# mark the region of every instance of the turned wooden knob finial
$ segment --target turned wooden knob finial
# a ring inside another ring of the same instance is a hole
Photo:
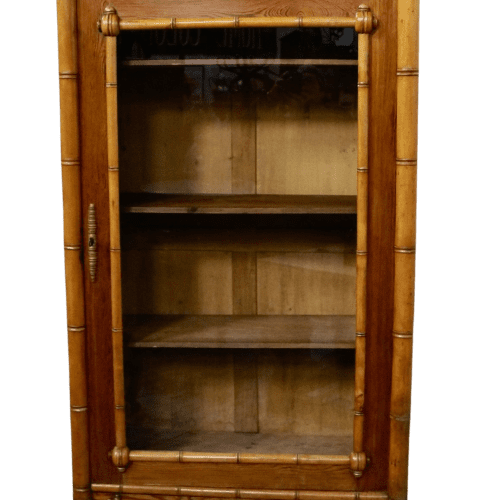
[[[116,10],[113,6],[109,5],[105,7],[104,12],[101,18],[98,23],[98,27],[104,36],[118,36],[120,29],[120,20]]]
[[[373,15],[370,9],[367,5],[363,4],[358,7],[356,14],[355,30],[359,33],[370,33],[375,28],[377,24],[376,20],[374,20]]]
[[[129,450],[126,446],[122,448],[114,447],[111,453],[111,457],[114,464],[120,472],[125,472],[126,469],[129,463]]]
[[[350,456],[350,468],[355,478],[360,478],[367,465],[368,460],[367,459],[366,453],[362,452],[356,453],[358,452],[353,452]]]

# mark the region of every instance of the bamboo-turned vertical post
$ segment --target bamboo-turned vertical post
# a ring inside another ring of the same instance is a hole
[[[407,499],[407,492],[411,383],[415,264],[416,222],[416,177],[417,155],[417,110],[418,88],[418,26],[419,0],[398,0],[397,100],[396,157],[396,215],[395,238],[395,283],[391,404],[389,481],[389,496],[395,500]]]
[[[117,76],[117,36],[119,32],[119,19],[115,9],[109,5],[105,10],[100,23],[101,32],[106,36],[106,94],[107,116],[108,162],[109,197],[110,217],[110,247],[111,281],[112,333],[115,416],[115,429],[116,445],[112,452],[112,460],[121,472],[125,471],[128,463],[128,457],[129,451],[126,444],[125,402],[123,356],[123,336],[122,313],[121,280],[120,218],[119,194],[118,141]]]
[[[356,349],[355,374],[354,438],[352,460],[354,476],[359,477],[363,472],[353,466],[361,462],[359,457],[355,460],[355,456],[363,453],[364,396],[365,382],[366,330],[366,286],[368,249],[367,245],[368,235],[368,137],[369,129],[369,72],[370,34],[373,28],[373,18],[370,9],[365,5],[361,5],[357,10],[355,28],[358,33],[358,146],[357,169],[357,245],[356,268]],[[363,463],[366,464],[366,456]]]
[[[77,21],[75,0],[57,0],[58,26],[60,94],[61,126],[61,155],[63,190],[65,263],[68,333],[72,446],[73,480],[73,496],[75,500],[90,500],[89,438],[87,405],[87,386],[86,341],[82,256],[82,219],[79,135],[78,63],[76,27]]]

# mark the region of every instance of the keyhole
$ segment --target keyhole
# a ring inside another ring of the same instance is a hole
[[[93,247],[95,243],[95,241],[93,237],[92,237],[90,238],[89,239],[89,247]]]

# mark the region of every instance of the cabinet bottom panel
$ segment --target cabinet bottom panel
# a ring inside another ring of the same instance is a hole
[[[127,430],[131,449],[137,449],[133,446],[135,439],[140,440],[142,444],[146,444],[147,450],[168,450],[198,452],[227,453],[232,453],[236,450],[250,453],[275,454],[287,454],[285,453],[320,455],[349,455],[353,450],[352,435],[328,436],[282,434],[268,434],[244,432],[180,432],[164,431],[157,429],[148,429],[129,426]]]

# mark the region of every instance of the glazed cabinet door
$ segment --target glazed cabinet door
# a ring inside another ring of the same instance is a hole
[[[95,0],[58,0],[61,49],[61,107],[69,125],[63,124],[63,166],[65,174],[65,212],[75,215],[68,232],[69,298],[74,291],[75,320],[70,326],[74,434],[79,440],[74,457],[76,498],[228,498],[377,499],[404,498],[409,397],[407,384],[411,355],[411,309],[413,256],[411,211],[415,152],[406,146],[411,129],[416,63],[403,51],[396,59],[396,2],[374,1],[367,6],[343,0],[291,2],[148,2],[117,1],[110,7]],[[410,7],[401,4],[402,39],[415,31]],[[396,95],[398,108],[410,110],[407,120],[398,120],[398,161],[396,161]],[[394,314],[394,276],[400,301]],[[402,79],[397,94],[396,75]]]
[[[113,366],[116,443],[111,457],[132,490],[139,476],[151,480],[162,471],[162,494],[187,487],[208,495],[210,488],[256,491],[353,490],[367,463],[363,447],[368,192],[369,40],[374,20],[368,7],[360,7],[355,18],[309,17],[254,17],[121,20],[115,8],[107,7],[99,25],[106,39],[106,76]]]

